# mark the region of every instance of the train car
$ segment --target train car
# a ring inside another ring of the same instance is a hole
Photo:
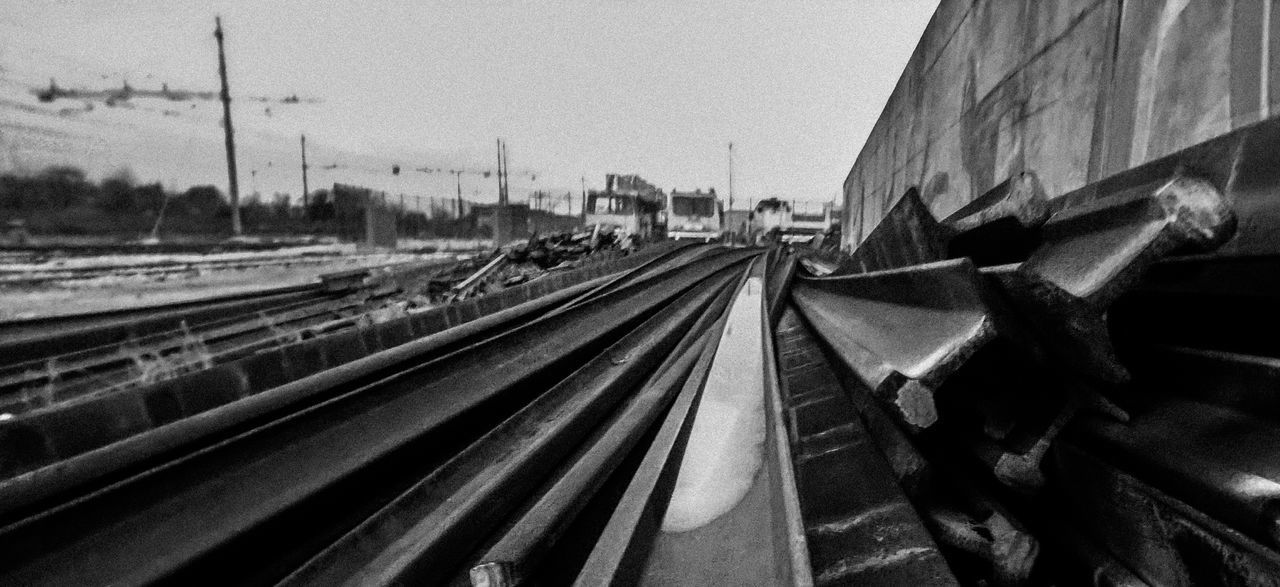
[[[584,215],[584,223],[588,226],[599,226],[602,230],[616,232],[619,236],[632,235],[642,238],[652,238],[658,226],[658,217],[666,196],[657,188],[635,175],[617,175],[611,174],[607,175],[606,189],[602,191],[593,190],[588,192]]]
[[[724,231],[724,217],[723,206],[713,189],[703,193],[699,188],[692,192],[671,191],[666,200],[666,224],[667,238],[673,240],[701,240],[709,242],[721,239]]]
[[[807,202],[785,201],[774,197],[762,200],[756,204],[752,221],[753,229],[763,235],[772,235],[784,242],[801,242],[806,241],[827,230],[838,221],[838,216],[834,211],[834,205],[830,202]]]
[[[823,233],[839,222],[838,215],[834,214],[834,206],[832,202],[799,202],[793,201],[790,208],[791,212],[789,222],[782,232],[784,241],[789,242],[797,242],[806,241],[818,234]]]
[[[752,220],[753,231],[758,231],[765,234],[780,232],[790,225],[791,217],[791,204],[776,197],[763,199],[756,203]]]

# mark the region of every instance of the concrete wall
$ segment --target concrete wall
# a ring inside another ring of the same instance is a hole
[[[1051,198],[1267,117],[1280,103],[1280,11],[1273,15],[1272,0],[942,0],[845,182],[844,245],[849,248],[865,238],[905,190],[915,185],[934,215],[944,217],[1016,172],[1035,171]]]

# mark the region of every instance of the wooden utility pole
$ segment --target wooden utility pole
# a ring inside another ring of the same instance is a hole
[[[587,211],[587,192],[585,186],[585,176],[581,176],[581,208],[580,212],[583,223],[585,224]]]
[[[308,176],[307,178],[308,168],[306,158],[306,145],[305,134],[301,134],[301,156],[302,166],[303,202],[304,214],[308,207],[309,201]]]
[[[230,105],[231,100],[228,85],[224,47],[224,37],[219,17],[215,16],[215,31],[214,35],[218,44],[219,72],[221,83],[221,92],[220,96],[223,106],[225,143],[229,181],[229,193],[231,209],[232,233],[237,236],[242,235],[242,228],[240,214],[236,161]]]

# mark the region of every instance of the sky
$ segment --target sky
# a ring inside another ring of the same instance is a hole
[[[493,167],[495,137],[507,144],[514,183],[555,188],[602,187],[605,173],[637,173],[664,189],[714,188],[728,195],[728,142],[734,143],[734,192],[738,202],[772,196],[806,201],[837,198],[842,182],[937,5],[937,0],[756,1],[666,0],[539,1],[231,2],[184,0],[71,0],[39,2],[0,0],[0,67],[76,81],[73,71],[99,73],[102,88],[126,78],[135,87],[217,88],[213,15],[222,15],[233,96],[301,96],[322,101],[297,123],[315,148],[449,166]]]

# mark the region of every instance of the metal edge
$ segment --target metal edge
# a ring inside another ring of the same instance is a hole
[[[766,397],[771,409],[767,411],[771,426],[774,456],[777,460],[783,512],[786,523],[786,530],[793,585],[808,587],[814,584],[807,540],[801,513],[795,471],[787,433],[784,422],[777,362],[769,295],[761,296],[763,354],[764,382]],[[765,287],[769,283],[766,274]]]

